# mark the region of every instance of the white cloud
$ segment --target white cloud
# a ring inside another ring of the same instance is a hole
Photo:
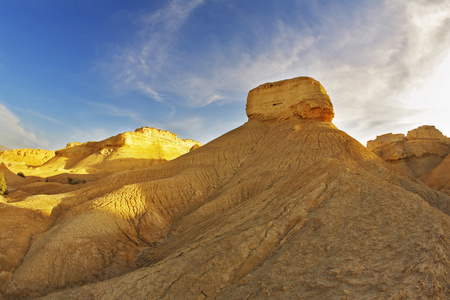
[[[140,91],[142,93],[157,101],[162,101],[163,97],[154,87],[156,81],[162,79],[158,77],[166,66],[170,50],[177,36],[177,32],[189,16],[204,0],[172,0],[167,6],[151,14],[142,16],[139,21],[140,25],[140,29],[136,34],[131,44],[123,48],[115,56],[112,62],[104,65],[107,71],[107,77],[115,74],[111,80],[115,82],[115,87],[121,89],[128,89]]]
[[[27,114],[33,115],[39,118],[50,122],[56,124],[61,125],[61,123],[60,121],[49,116],[43,114],[37,111],[32,110],[28,109],[24,109],[17,107],[17,111],[18,110]]]
[[[48,148],[48,143],[42,140],[38,140],[35,134],[23,128],[21,124],[20,119],[10,111],[7,107],[0,103],[0,143],[5,146],[9,148],[28,148],[33,147]]]

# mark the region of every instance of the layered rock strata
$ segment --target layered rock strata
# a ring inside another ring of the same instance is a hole
[[[263,121],[278,120],[286,120],[292,118],[298,118],[306,120],[321,120],[331,122],[334,116],[333,108],[330,99],[325,90],[319,82],[309,77],[300,77],[293,79],[263,84],[251,90],[248,95],[246,108],[247,116],[251,119],[255,119]]]
[[[76,143],[69,143],[66,148],[56,151],[55,157],[39,168],[44,169],[63,169],[68,170],[73,173],[83,173],[112,172],[124,169],[146,167],[170,160],[189,152],[193,147],[201,146],[201,143],[188,139],[179,139],[176,134],[167,131],[146,127],[135,129],[135,132],[126,132],[98,142]]]
[[[374,140],[368,141],[367,148],[385,160],[402,168],[410,171],[416,177],[421,179],[431,187],[450,195],[450,170],[448,161],[450,157],[450,139],[433,126],[425,125],[417,128],[408,132],[406,136],[402,134],[394,134],[390,133],[379,136]]]
[[[38,166],[43,164],[55,156],[55,151],[50,150],[34,149],[15,149],[9,150],[0,151],[0,163],[4,163],[10,166],[18,165],[29,166]]]

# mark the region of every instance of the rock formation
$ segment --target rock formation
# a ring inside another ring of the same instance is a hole
[[[124,169],[139,168],[146,167],[170,160],[189,152],[194,146],[199,147],[201,143],[188,139],[179,139],[176,134],[166,131],[148,127],[138,128],[135,132],[126,132],[99,142],[75,143],[69,143],[66,148],[56,151],[56,156],[45,164],[39,169],[51,169],[49,170],[62,169],[67,170],[73,173],[87,173],[110,172],[119,171]]]
[[[14,168],[20,166],[24,167],[29,166],[38,166],[43,164],[55,156],[55,151],[38,149],[15,149],[9,150],[0,151],[0,163],[4,163]]]
[[[325,90],[319,82],[309,77],[300,77],[292,80],[275,82],[264,84],[250,91],[248,95],[246,112],[249,118],[265,121],[270,120],[284,120],[296,117],[303,119],[321,120],[331,122],[334,116],[333,108],[330,99]]]
[[[416,177],[421,179],[431,187],[447,194],[450,195],[450,138],[445,136],[433,126],[424,125],[413,130],[409,131],[407,135],[390,133],[379,136],[374,140],[368,141],[367,148],[385,160],[408,171]]]
[[[2,145],[0,145],[0,151],[10,150],[10,149]]]
[[[392,171],[385,162],[331,123],[333,112],[324,88],[312,78],[298,78],[259,86],[264,93],[250,91],[247,109],[249,122],[198,149],[168,162],[143,169],[109,174],[98,180],[66,193],[33,196],[14,203],[0,203],[2,237],[0,241],[2,293],[8,299],[44,296],[44,299],[201,299],[205,298],[232,299],[261,297],[318,299],[405,298],[444,298],[450,293],[450,239],[450,198],[415,180],[411,180]],[[17,221],[24,227],[18,230]]]

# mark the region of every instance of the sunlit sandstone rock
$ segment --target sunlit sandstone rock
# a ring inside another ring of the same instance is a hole
[[[446,156],[449,152],[450,148],[450,139],[445,136],[437,129],[433,126],[424,125],[413,130],[409,131],[406,137],[402,134],[394,134],[390,133],[379,136],[374,140],[367,141],[367,148],[379,156],[386,160],[397,160],[412,156],[419,157],[429,155],[436,155],[442,157]]]
[[[7,164],[13,164],[17,163],[31,166],[35,166],[40,165],[46,162],[55,156],[55,151],[38,149],[14,149],[8,150],[0,151],[0,162]]]
[[[117,171],[121,169],[128,169],[132,167],[143,167],[156,164],[170,160],[188,152],[192,149],[201,145],[201,143],[188,139],[179,139],[176,134],[166,131],[147,127],[143,127],[131,132],[125,132],[98,142],[74,143],[67,144],[67,147],[56,151],[56,156],[45,164],[42,168],[60,168],[77,172],[77,170],[86,170],[90,173],[103,171]]]
[[[257,119],[262,121],[271,120],[285,120],[295,118],[324,121],[331,122],[334,116],[333,108],[330,99],[325,90],[319,82],[309,77],[297,77],[297,78],[263,84],[251,90],[248,95],[246,111],[249,119]]]
[[[411,171],[414,176],[421,179],[431,187],[445,193],[450,194],[450,186],[448,173],[450,173],[449,164],[448,156],[450,152],[450,140],[437,129],[433,126],[425,125],[409,131],[406,137],[402,134],[394,134],[390,133],[379,136],[375,139],[367,142],[367,148],[383,159]]]
[[[403,146],[406,140],[405,135],[401,134],[395,134],[389,133],[379,136],[377,136],[376,140],[368,141],[367,144],[367,148],[382,158],[386,160],[397,160],[406,157],[405,150],[404,152]]]

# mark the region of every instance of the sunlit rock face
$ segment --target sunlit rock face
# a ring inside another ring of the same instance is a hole
[[[0,151],[0,161],[10,166],[16,164],[20,164],[34,166],[40,165],[46,162],[55,156],[55,152],[50,150],[34,149],[15,149],[9,150]]]
[[[189,152],[195,146],[201,146],[201,143],[188,139],[181,139],[175,134],[168,131],[147,127],[143,127],[131,132],[126,132],[98,142],[74,143],[69,143],[66,148],[56,151],[56,156],[40,168],[66,169],[76,173],[85,172],[91,173],[100,172],[111,172],[134,167],[137,168],[153,165],[167,161]]]
[[[406,142],[406,138],[404,134],[395,134],[389,133],[377,137],[376,139],[367,142],[367,148],[382,158],[386,160],[396,160],[407,157],[404,150],[404,143]]]
[[[331,122],[334,116],[333,106],[327,93],[320,83],[314,79],[309,77],[298,77],[296,78],[263,84],[251,90],[248,95],[246,111],[249,119],[257,119],[262,121],[279,120],[285,120],[293,118],[298,118],[308,120],[314,120]]]
[[[409,157],[418,157],[433,155],[444,157],[450,152],[450,139],[445,136],[437,129],[433,126],[425,125],[413,130],[409,131],[406,137],[402,134],[394,134],[390,133],[379,136],[375,139],[367,142],[367,148],[385,160],[397,160]]]
[[[419,157],[427,155],[436,155],[442,157],[447,155],[450,151],[450,139],[445,136],[438,130],[433,126],[426,126],[421,126],[416,129],[409,131],[407,135],[407,140],[404,146],[406,155]]]
[[[434,126],[424,125],[408,132],[406,136],[402,134],[394,134],[390,133],[379,136],[374,140],[368,141],[367,148],[383,159],[392,163],[399,165],[405,169],[411,171],[414,176],[421,179],[431,187],[450,195],[450,171],[449,167],[450,139],[444,135],[437,129]]]

